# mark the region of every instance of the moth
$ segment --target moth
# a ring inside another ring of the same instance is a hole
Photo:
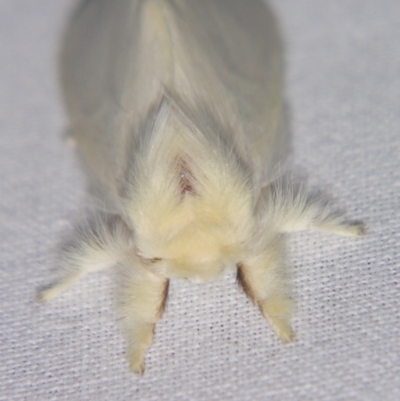
[[[284,124],[282,44],[276,20],[263,0],[85,0],[77,9],[66,32],[61,58],[61,81],[72,134],[92,192],[98,201],[99,208],[76,228],[70,241],[64,244],[58,256],[59,268],[56,279],[38,291],[39,301],[48,301],[66,289],[87,273],[117,265],[119,277],[117,311],[121,317],[130,368],[135,373],[143,374],[145,354],[152,341],[155,324],[163,313],[170,279],[183,278],[198,282],[215,281],[225,270],[236,269],[238,282],[283,342],[291,342],[294,336],[289,321],[293,305],[285,273],[285,235],[291,232],[309,229],[349,236],[361,236],[366,231],[363,222],[351,220],[324,199],[281,179],[279,174],[288,152],[288,135]]]

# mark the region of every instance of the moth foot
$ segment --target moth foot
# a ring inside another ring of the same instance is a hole
[[[36,292],[35,298],[38,303],[45,303],[51,300],[57,296],[63,290],[57,285],[50,285],[45,287],[39,288]]]
[[[128,358],[129,366],[130,371],[135,374],[141,376],[144,374],[145,366],[144,359],[144,355],[140,352],[131,351]]]
[[[366,235],[367,231],[367,227],[365,223],[361,221],[351,221],[346,227],[346,229],[347,235],[357,237],[361,237]]]
[[[270,319],[271,324],[275,332],[278,336],[281,341],[285,344],[291,343],[294,339],[295,335],[289,323],[283,320],[277,319]]]
[[[325,223],[321,223],[315,227],[319,230],[338,235],[350,237],[361,237],[366,235],[367,231],[367,227],[365,223],[356,219],[355,221],[350,221],[340,222],[339,224]]]
[[[281,295],[277,295],[269,298],[263,302],[260,306],[262,313],[271,325],[273,329],[283,343],[289,343],[293,341],[294,337],[294,333],[290,325],[289,320],[290,315],[293,308],[293,304],[291,299],[287,297]]]

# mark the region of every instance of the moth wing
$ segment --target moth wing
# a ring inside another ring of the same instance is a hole
[[[253,174],[256,191],[274,177],[287,149],[287,136],[282,128],[282,66],[280,37],[274,18],[261,0],[85,0],[75,14],[67,31],[61,58],[61,77],[71,126],[83,163],[87,168],[91,185],[108,209],[118,209],[118,199],[126,179],[126,172],[135,157],[146,120],[165,94],[178,98],[194,110],[201,110],[203,105],[214,114],[224,127],[225,142],[229,146],[234,145],[243,161],[248,164]]]
[[[174,12],[174,21],[170,30],[173,40],[175,65],[179,66],[174,73],[174,90],[180,94],[184,94],[186,104],[192,104],[193,111],[203,103],[218,118],[225,129],[221,131],[226,136],[225,140],[228,145],[233,144],[246,164],[251,168],[256,192],[279,175],[289,153],[289,135],[284,123],[283,96],[283,66],[281,37],[274,15],[262,0],[193,0],[170,2]]]
[[[163,22],[157,15],[157,8],[143,11],[146,0],[85,0],[80,5],[72,17],[66,32],[60,59],[61,81],[72,134],[77,144],[78,153],[89,178],[89,187],[99,206],[107,211],[119,211],[118,201],[126,179],[125,174],[137,151],[136,144],[139,140],[140,128],[145,121],[150,109],[157,103],[164,92],[163,85],[169,73],[169,67],[161,54],[170,48],[164,28],[156,25]]]

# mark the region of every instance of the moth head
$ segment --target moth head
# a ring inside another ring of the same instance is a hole
[[[164,176],[153,177],[134,194],[128,212],[134,232],[135,247],[140,258],[148,260],[156,260],[150,267],[166,277],[182,277],[197,281],[209,281],[219,276],[228,265],[234,265],[239,259],[253,234],[255,223],[252,194],[246,182],[231,171],[221,171],[217,166],[211,171],[200,171],[194,168],[190,161],[183,162],[179,160],[172,167],[163,171]]]
[[[141,214],[140,223],[138,220],[135,228],[134,241],[141,260],[152,261],[148,264],[150,269],[167,277],[176,277],[187,278],[193,281],[209,281],[218,277],[228,265],[236,263],[246,246],[249,228],[252,223],[247,217],[244,224],[237,218],[241,211],[227,204],[220,207],[208,205],[196,196],[188,196],[187,198],[166,209],[161,201],[155,210],[149,206],[149,210]]]

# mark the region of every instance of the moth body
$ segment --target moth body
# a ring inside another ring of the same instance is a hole
[[[60,271],[53,282],[38,292],[39,300],[48,301],[89,272],[117,265],[119,274],[118,309],[127,343],[130,368],[137,373],[143,373],[145,352],[152,342],[154,326],[164,310],[170,278],[184,278],[202,282],[216,279],[227,269],[236,269],[239,284],[285,343],[294,338],[289,321],[292,305],[285,273],[285,234],[292,231],[314,229],[358,237],[365,231],[362,223],[350,221],[339,211],[319,197],[311,196],[305,189],[284,183],[278,176],[288,151],[288,137],[283,125],[282,53],[278,27],[268,8],[259,0],[85,0],[77,10],[67,31],[61,58],[61,75],[65,102],[73,135],[91,190],[101,207],[74,231],[72,240],[64,244],[59,254]]]

